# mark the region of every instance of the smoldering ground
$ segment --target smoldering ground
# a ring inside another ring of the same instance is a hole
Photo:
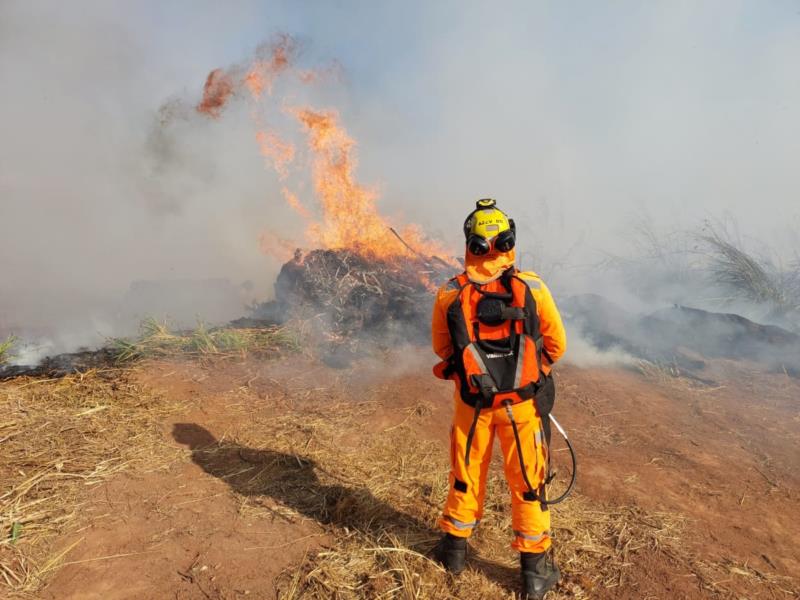
[[[0,10],[0,73],[4,86],[0,149],[0,251],[3,255],[0,327],[43,331],[66,349],[118,333],[124,311],[128,327],[147,310],[183,319],[223,320],[241,314],[247,301],[268,299],[281,261],[261,253],[257,239],[266,231],[301,240],[305,224],[283,201],[280,179],[259,154],[247,103],[233,101],[219,120],[202,119],[193,110],[210,69],[240,64],[279,31],[293,33],[303,44],[301,60],[310,65],[342,64],[343,76],[327,85],[290,92],[323,108],[335,107],[358,146],[358,179],[380,191],[379,210],[400,222],[415,222],[458,253],[461,222],[475,197],[494,196],[519,223],[522,266],[542,271],[558,298],[585,292],[597,293],[637,313],[653,312],[680,298],[683,304],[717,310],[725,307],[676,280],[670,269],[646,269],[662,292],[642,296],[642,268],[603,270],[608,255],[638,258],[629,225],[645,213],[664,230],[697,232],[705,219],[733,218],[747,240],[766,241],[791,266],[799,221],[794,203],[800,180],[792,159],[800,148],[800,82],[793,67],[800,55],[799,20],[791,3],[659,4],[631,9],[521,3],[501,10],[487,5],[336,6],[249,2],[223,7],[215,3],[136,4],[83,2],[81,8],[7,1]],[[145,306],[122,311],[135,281],[148,282]],[[215,293],[196,281],[229,281],[213,302],[201,304]],[[183,290],[177,280],[196,282]]]

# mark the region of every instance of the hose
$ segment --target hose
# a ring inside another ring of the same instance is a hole
[[[565,431],[551,412],[549,418],[555,426],[564,439],[570,452],[572,463],[572,473],[570,482],[565,492],[555,499],[546,501],[547,505],[557,504],[565,500],[570,494],[574,486],[576,480],[577,466],[577,461],[574,449]]]
[[[517,454],[523,479],[530,493],[536,498],[536,492],[529,480],[523,456],[521,443],[516,422],[513,415],[512,405],[510,399],[502,403],[505,407],[513,432],[517,449]]]

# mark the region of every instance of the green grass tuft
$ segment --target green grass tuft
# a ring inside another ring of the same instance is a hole
[[[111,346],[118,362],[123,363],[148,358],[168,357],[182,355],[198,357],[211,356],[226,356],[251,354],[262,355],[272,355],[284,352],[295,352],[300,350],[300,340],[286,328],[277,327],[244,329],[222,328],[209,328],[201,322],[193,331],[172,331],[166,323],[149,318],[141,322],[139,335],[136,339],[119,338],[111,340]]]
[[[12,346],[16,343],[17,339],[15,336],[10,336],[4,341],[0,342],[0,365],[3,365],[10,361],[12,357],[11,350]]]

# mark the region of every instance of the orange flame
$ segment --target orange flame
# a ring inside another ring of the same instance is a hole
[[[311,220],[312,216],[309,210],[302,204],[297,196],[286,187],[283,187],[281,191],[288,205],[300,215],[307,220]]]
[[[298,246],[292,239],[285,238],[273,233],[265,231],[260,234],[259,239],[259,247],[264,254],[271,256],[283,262],[290,260],[295,256],[295,251]]]
[[[271,45],[260,48],[258,53],[267,53],[267,58],[258,58],[247,72],[244,78],[243,82],[248,88],[252,96],[256,100],[260,99],[264,91],[271,95],[275,79],[283,72],[290,68],[290,60],[296,51],[297,45],[293,38],[282,33]]]
[[[270,44],[260,47],[257,52],[257,58],[242,76],[243,67],[237,65],[227,70],[219,68],[212,70],[207,77],[201,102],[196,106],[197,111],[213,118],[218,118],[222,110],[236,90],[243,86],[247,88],[254,100],[260,99],[264,91],[271,95],[275,79],[282,73],[290,68],[291,60],[297,49],[297,44],[291,36],[281,34]],[[301,73],[297,76],[302,78],[311,76]]]
[[[378,197],[377,191],[363,186],[355,178],[354,171],[357,165],[355,142],[340,125],[338,115],[335,111],[318,112],[308,108],[289,109],[304,127],[308,136],[308,146],[312,156],[312,174],[315,190],[323,212],[322,222],[309,225],[308,237],[326,248],[346,248],[377,258],[388,259],[413,254],[393,233],[387,220],[379,213],[375,204]],[[446,252],[439,246],[425,239],[418,226],[410,225],[401,230],[401,237],[420,254],[447,256]]]
[[[287,110],[302,126],[307,138],[314,190],[321,209],[321,221],[314,222],[310,211],[286,185],[280,190],[288,205],[309,223],[306,236],[313,246],[331,249],[345,248],[371,257],[386,260],[417,255],[446,257],[449,253],[441,246],[426,239],[419,226],[409,225],[396,234],[386,219],[377,210],[378,191],[360,184],[354,175],[357,165],[356,144],[340,124],[338,115],[334,110],[320,111],[307,107],[295,107]],[[290,36],[281,35],[272,44],[260,48],[252,65],[247,70],[235,66],[229,73],[217,68],[209,74],[204,89],[203,99],[197,107],[198,111],[214,118],[218,118],[227,100],[240,88],[247,88],[253,101],[260,101],[265,93],[272,95],[274,83],[281,74],[290,73],[301,83],[310,84],[338,71],[338,63],[322,71],[296,69],[292,64],[298,46]],[[252,111],[257,130],[255,136],[261,155],[273,166],[281,180],[287,180],[289,164],[295,159],[295,146],[267,128],[257,113]],[[261,249],[273,255],[286,256],[294,245],[273,234],[265,233],[260,240]]]
[[[271,92],[271,82],[266,80],[263,73],[255,66],[249,70],[245,76],[243,82],[248,88],[254,99],[259,99],[263,93],[264,89],[269,88]]]
[[[203,98],[196,108],[197,111],[205,114],[213,118],[219,118],[222,109],[234,91],[234,83],[231,77],[221,69],[214,69],[209,73],[204,86]]]
[[[288,175],[288,166],[294,158],[295,154],[295,149],[293,144],[280,138],[276,133],[264,130],[258,130],[256,133],[256,139],[263,157],[270,160],[281,179],[285,179]]]

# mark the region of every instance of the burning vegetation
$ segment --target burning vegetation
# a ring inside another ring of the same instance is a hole
[[[353,251],[341,250],[314,250],[305,255],[298,251],[293,259],[283,265],[275,285],[276,301],[259,306],[254,315],[282,320],[292,316],[302,318],[324,315],[324,329],[341,339],[351,338],[360,333],[376,333],[383,337],[401,334],[409,340],[427,338],[431,294],[431,281],[446,276],[449,264],[416,256],[404,261],[394,261],[366,256]]]
[[[297,165],[302,154],[293,142],[281,136],[259,111],[272,96],[281,77],[289,77],[306,85],[320,80],[294,65],[298,46],[289,36],[280,36],[272,44],[260,48],[252,64],[224,70],[216,69],[209,74],[197,112],[213,118],[218,118],[226,102],[242,93],[250,98],[258,150],[283,183],[281,193],[285,202],[305,224],[305,243],[294,243],[281,232],[266,230],[258,242],[263,251],[285,262],[275,285],[276,299],[257,308],[254,317],[281,322],[293,316],[322,316],[319,323],[331,336],[340,337],[398,323],[424,336],[431,291],[458,267],[444,247],[428,239],[419,227],[412,224],[397,229],[377,210],[378,191],[358,181],[355,173],[357,168],[356,143],[343,127],[335,110],[282,103],[275,116],[288,116],[299,128],[299,132],[305,139],[304,164]],[[308,166],[315,202],[314,208],[292,188],[302,186],[298,179],[304,166]]]

